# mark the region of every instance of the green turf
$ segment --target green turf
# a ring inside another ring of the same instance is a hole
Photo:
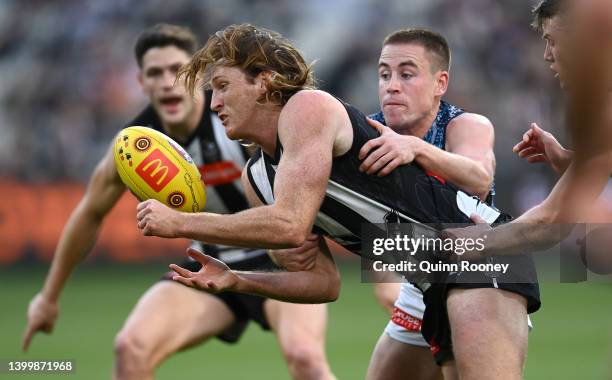
[[[73,376],[47,375],[43,378],[109,379],[111,371],[113,338],[135,301],[159,274],[164,265],[143,267],[101,267],[80,269],[71,280],[61,302],[61,317],[52,336],[39,335],[35,337],[30,352],[25,356],[19,349],[24,326],[27,303],[40,286],[44,276],[44,269],[38,268],[27,271],[20,268],[0,271],[0,358],[75,359],[77,371]],[[611,344],[612,287],[608,285],[571,285],[543,284],[544,309],[533,317],[536,328],[531,335],[526,374],[527,379],[606,379],[608,372],[607,364],[612,355],[610,348]],[[284,379],[289,377],[273,336],[253,324],[238,345],[227,345],[214,340],[204,345],[180,354],[166,362],[158,372],[158,379],[173,379],[191,376],[201,379]],[[359,276],[352,265],[343,269],[343,288],[341,299],[330,307],[330,321],[328,331],[328,356],[334,371],[339,379],[363,379],[372,348],[386,322],[384,314],[374,300],[371,285],[359,284]],[[30,379],[36,376],[12,376],[0,374],[0,378]]]

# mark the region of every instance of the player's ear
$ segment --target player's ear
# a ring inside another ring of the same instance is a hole
[[[257,77],[260,80],[258,81],[262,90],[267,90],[268,83],[272,81],[275,74],[271,71],[263,71],[259,73]]]
[[[140,84],[141,88],[143,88],[144,78],[142,70],[139,70],[137,76],[138,83]]]
[[[448,71],[438,71],[436,74],[436,84],[435,95],[438,96],[443,96],[446,92],[448,88],[449,76],[449,75]]]

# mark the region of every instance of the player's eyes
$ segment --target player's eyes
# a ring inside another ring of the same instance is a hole
[[[160,70],[150,70],[147,72],[147,76],[150,77],[159,77],[161,75],[162,71]]]
[[[402,73],[401,75],[402,79],[409,79],[413,77],[413,76],[415,76],[410,73]]]
[[[383,72],[379,74],[380,79],[387,80],[390,78],[390,74],[386,72]]]

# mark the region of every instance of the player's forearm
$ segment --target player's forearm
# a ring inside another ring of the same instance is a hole
[[[553,162],[550,163],[553,169],[559,176],[563,175],[572,162],[573,156],[573,151],[561,147],[555,156]]]
[[[483,164],[470,158],[457,154],[444,151],[428,143],[423,142],[418,145],[417,153],[415,156],[415,161],[428,172],[432,172],[438,175],[457,186],[461,189],[471,194],[476,195],[484,199],[489,192],[493,179],[493,174],[486,169]]]
[[[610,158],[610,154],[604,153],[581,159],[575,160],[561,178],[545,201],[530,210],[512,222],[498,227],[487,233],[487,237],[485,245],[487,254],[494,255],[506,255],[526,253],[531,253],[549,248],[560,242],[568,236],[575,223],[588,222],[593,213],[593,207],[599,207],[597,200],[608,181]]]
[[[284,248],[294,248],[302,245],[311,226],[303,226],[297,225],[295,219],[275,211],[273,206],[263,206],[228,215],[223,215],[208,213],[180,213],[181,220],[178,227],[178,236],[206,242],[212,244],[220,244],[236,246],[279,249]]]
[[[571,230],[569,225],[553,222],[555,216],[548,210],[546,205],[540,205],[531,209],[517,219],[509,223],[501,225],[485,232],[486,238],[484,238],[485,254],[490,256],[531,254],[539,251],[543,251],[554,246],[563,240]]]
[[[57,301],[63,289],[64,285],[76,266],[89,251],[95,242],[101,223],[101,219],[87,213],[80,205],[71,216],[62,233],[55,252],[49,273],[48,273],[42,293],[48,300]]]
[[[339,295],[341,284],[340,276],[331,254],[325,242],[321,238],[316,259],[313,269],[307,271],[293,272],[259,273],[252,273],[246,272],[238,273],[239,279],[236,291],[253,294],[288,302],[303,303],[319,303],[335,301]]]
[[[320,303],[333,302],[338,298],[340,290],[340,280],[337,273],[329,273],[310,271],[303,271],[299,272],[276,272],[270,273],[238,272],[239,280],[235,291],[242,293],[252,294],[287,302],[300,303]]]

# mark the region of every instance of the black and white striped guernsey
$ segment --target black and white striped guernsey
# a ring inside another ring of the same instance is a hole
[[[343,103],[350,118],[354,134],[352,146],[347,153],[333,159],[332,170],[323,202],[316,217],[315,227],[354,253],[361,254],[361,227],[363,223],[376,223],[417,222],[431,224],[441,227],[447,223],[471,223],[469,218],[470,212],[465,210],[465,204],[479,201],[451,184],[436,176],[427,174],[416,164],[402,165],[385,177],[372,176],[358,171],[361,162],[358,158],[359,150],[367,141],[379,136],[378,132],[367,123],[365,115],[349,104]],[[274,157],[268,156],[260,148],[247,164],[249,181],[261,201],[266,204],[272,204],[274,200],[274,180],[276,169],[282,155],[282,144],[278,140]],[[500,214],[496,209],[487,210],[497,218]]]

